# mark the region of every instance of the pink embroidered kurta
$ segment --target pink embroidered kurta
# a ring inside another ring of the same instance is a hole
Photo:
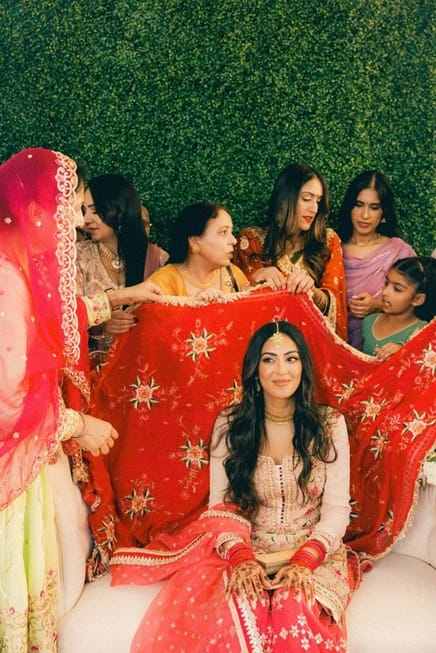
[[[347,434],[343,417],[336,413],[331,419],[331,433],[339,453],[336,462],[315,464],[309,487],[309,500],[304,504],[297,489],[298,467],[294,470],[290,458],[285,458],[282,465],[276,465],[269,457],[259,456],[255,485],[263,504],[252,528],[247,521],[237,516],[232,508],[219,503],[213,506],[195,522],[175,536],[162,536],[157,543],[160,550],[120,549],[111,560],[113,584],[146,583],[165,578],[169,579],[145,615],[132,644],[131,652],[166,653],[173,650],[179,653],[222,653],[227,652],[270,653],[346,651],[346,644],[340,623],[350,595],[350,585],[346,549],[340,540],[348,522],[348,498],[349,464]],[[230,572],[229,565],[218,552],[220,542],[230,538],[241,538],[255,550],[269,551],[291,549],[291,553],[314,533],[326,543],[328,555],[324,563],[314,572],[315,602],[310,604],[301,596],[281,590],[265,591],[263,604],[250,605],[248,601],[233,594],[228,601],[225,594]],[[225,452],[222,441],[211,458],[211,504],[220,497],[225,489],[222,463]],[[220,432],[225,417],[220,415],[214,433]]]

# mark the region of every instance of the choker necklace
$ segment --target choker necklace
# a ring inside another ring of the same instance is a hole
[[[285,424],[291,422],[294,416],[294,413],[290,414],[289,416],[281,417],[270,414],[265,411],[264,415],[265,421],[276,424]]]
[[[206,283],[197,282],[189,273],[186,268],[182,268],[182,274],[186,279],[190,285],[200,289],[206,289],[210,287],[215,284],[220,271],[218,268],[214,271],[212,280]]]
[[[113,252],[103,243],[99,242],[97,246],[100,252],[105,258],[109,260],[113,269],[118,271],[124,269],[125,264],[123,260],[119,256]]]

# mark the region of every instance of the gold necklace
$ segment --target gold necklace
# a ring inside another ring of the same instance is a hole
[[[182,273],[185,277],[189,284],[197,288],[202,289],[206,289],[210,287],[215,284],[220,270],[218,269],[215,270],[212,280],[206,283],[202,283],[197,281],[193,279],[189,273],[186,268],[182,269]]]
[[[276,424],[285,424],[291,422],[294,416],[294,413],[290,414],[289,416],[281,417],[270,414],[265,411],[264,414],[265,421]]]
[[[100,241],[97,245],[100,252],[105,258],[109,260],[113,269],[118,271],[124,269],[125,264],[123,260],[109,248],[102,242]]]

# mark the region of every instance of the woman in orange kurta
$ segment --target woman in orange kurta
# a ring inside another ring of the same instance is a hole
[[[278,289],[286,289],[297,294],[308,291],[315,304],[334,326],[338,335],[347,339],[347,315],[344,272],[340,239],[332,229],[325,228],[329,205],[329,194],[324,180],[315,169],[305,164],[291,163],[280,174],[275,184],[269,205],[267,225],[265,229],[250,227],[243,230],[239,235],[234,261],[245,273],[252,283],[266,282]]]

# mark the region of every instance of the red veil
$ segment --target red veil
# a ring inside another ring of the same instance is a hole
[[[307,296],[291,296],[286,292],[261,291],[226,302],[201,306],[145,304],[138,312],[139,325],[118,340],[95,385],[94,413],[114,424],[121,436],[107,457],[89,458],[89,482],[84,487],[85,497],[92,508],[91,525],[98,546],[97,563],[102,556],[105,565],[116,546],[147,546],[158,534],[175,532],[199,516],[207,505],[209,473],[208,466],[208,445],[213,424],[218,411],[239,397],[242,360],[250,336],[259,326],[273,319],[286,319],[299,326],[308,341],[316,371],[318,400],[333,405],[345,414],[349,429],[352,461],[352,519],[346,538],[354,549],[375,556],[386,552],[405,527],[416,495],[418,477],[424,460],[436,441],[435,368],[436,334],[434,321],[389,360],[382,363],[358,353],[337,337]],[[97,564],[90,574],[99,572]]]
[[[11,383],[1,375],[0,394],[0,510],[6,506],[27,487],[56,448],[56,434],[59,424],[59,375],[64,368],[71,370],[78,364],[80,349],[75,293],[75,233],[70,213],[73,209],[77,180],[75,163],[64,155],[44,149],[35,148],[19,152],[0,167],[0,259],[2,310],[17,316],[17,333],[1,333],[2,323],[0,316],[1,359],[9,359],[4,367],[0,366],[0,373],[4,375],[5,370],[22,369],[23,373]],[[84,381],[84,375],[76,369],[74,373],[77,380]]]

